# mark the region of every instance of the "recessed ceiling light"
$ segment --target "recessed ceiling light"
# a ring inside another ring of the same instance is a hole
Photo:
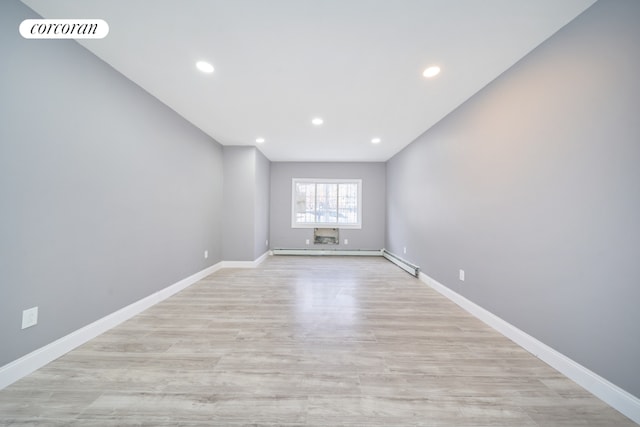
[[[205,73],[211,73],[214,71],[214,67],[209,63],[204,61],[199,61],[196,63],[196,67],[201,71]]]
[[[374,144],[377,144],[381,142],[381,139],[379,138],[374,138],[370,141]]]
[[[436,66],[430,66],[424,70],[423,75],[424,77],[429,78],[433,77],[439,74],[441,70],[440,67]]]
[[[263,138],[257,138],[256,141],[256,143],[264,143],[265,141],[265,139]]]
[[[314,118],[311,123],[317,126],[324,124],[323,123],[323,119],[318,117],[319,118]]]

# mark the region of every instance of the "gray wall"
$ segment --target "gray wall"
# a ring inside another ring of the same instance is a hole
[[[224,239],[223,252],[223,259],[229,261],[246,261],[254,259],[254,225],[255,205],[254,201],[255,193],[255,148],[246,146],[225,146],[223,150],[224,156],[224,218],[223,235]]]
[[[0,272],[0,366],[7,363],[221,260],[222,147],[185,120],[73,41],[53,40],[24,40],[17,32],[22,19],[39,17],[18,1],[1,1],[0,6]],[[39,306],[39,325],[21,331],[21,311],[32,306]],[[209,258],[204,260],[204,251],[209,250]]]
[[[270,232],[269,228],[270,216],[270,172],[271,162],[256,148],[255,185],[256,190],[255,195],[255,216],[254,220],[255,228],[255,233],[254,254],[253,259],[257,259],[269,250],[269,244]]]
[[[406,258],[420,265],[426,274],[636,396],[640,396],[640,311],[637,306],[640,299],[640,86],[640,2],[633,0],[600,1],[387,163],[388,202],[387,248],[399,255],[406,246]],[[465,269],[466,281],[458,281],[458,269]]]
[[[362,179],[362,229],[340,229],[341,245],[333,248],[348,249],[378,250],[384,248],[385,209],[386,187],[386,163],[338,163],[278,162],[272,162],[271,170],[271,248],[300,249],[306,249],[313,248],[313,229],[291,228],[291,191],[293,178],[305,178]],[[305,239],[310,239],[312,245],[306,246]],[[348,245],[342,244],[346,237],[349,241]],[[326,248],[326,244],[319,247]]]
[[[224,240],[223,258],[227,261],[253,261],[269,250],[266,242],[269,238],[269,208],[269,178],[270,162],[257,148],[249,146],[225,146],[223,150],[224,156],[224,222],[223,232]]]

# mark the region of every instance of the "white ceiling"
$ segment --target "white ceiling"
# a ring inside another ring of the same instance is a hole
[[[111,30],[105,39],[80,41],[84,46],[223,145],[255,145],[272,161],[386,161],[592,4],[595,0],[164,0],[22,0],[44,18],[93,18],[106,20]],[[427,81],[421,72],[432,63],[442,67],[441,75]],[[211,61],[216,71],[205,75],[194,67],[197,60]],[[323,126],[313,126],[310,120],[318,115],[324,119]],[[373,136],[383,139],[379,145],[371,144]],[[266,138],[265,144],[255,144],[256,137]]]

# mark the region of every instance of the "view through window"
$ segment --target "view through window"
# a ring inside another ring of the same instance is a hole
[[[351,179],[340,180],[314,179],[294,179],[292,191],[292,227],[306,228],[331,226],[342,228],[361,228],[361,180]]]

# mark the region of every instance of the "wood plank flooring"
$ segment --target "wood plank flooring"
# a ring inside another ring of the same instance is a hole
[[[243,425],[324,426],[633,426],[633,422],[397,267],[380,257],[276,257],[269,258],[256,269],[223,269],[64,356],[0,392],[0,425],[99,426],[235,426]]]

